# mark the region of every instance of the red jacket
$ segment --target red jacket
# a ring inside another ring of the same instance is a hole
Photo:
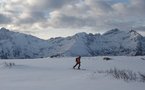
[[[80,58],[76,58],[76,63],[81,63],[80,60]]]

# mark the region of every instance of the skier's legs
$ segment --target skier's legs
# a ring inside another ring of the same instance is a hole
[[[79,70],[81,65],[81,64],[79,62],[78,67]]]
[[[73,65],[73,69],[74,68],[79,64],[77,62],[74,67]]]

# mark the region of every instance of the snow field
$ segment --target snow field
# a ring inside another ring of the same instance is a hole
[[[72,69],[72,68],[75,63],[75,59],[74,57],[56,58],[34,59],[27,59],[21,60],[17,59],[9,60],[0,60],[0,89],[3,90],[98,90],[144,90],[145,88],[145,83],[139,82],[126,82],[122,80],[118,80],[109,75],[108,75],[104,73],[98,73],[98,71],[108,70],[112,68],[113,69],[114,67],[118,69],[132,70],[134,72],[140,72],[145,74],[145,69],[144,71],[145,65],[145,61],[140,58],[145,58],[145,57],[130,57],[124,56],[110,57],[113,59],[108,61],[103,60],[103,57],[99,56],[101,57],[82,57],[81,59],[82,63],[81,68],[85,69],[87,70],[76,70]],[[11,62],[16,64],[17,65],[11,67],[11,68],[5,66],[4,64],[5,62],[9,63]]]

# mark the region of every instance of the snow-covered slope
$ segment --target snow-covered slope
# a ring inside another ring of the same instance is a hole
[[[51,44],[52,48],[51,46],[51,49],[54,49],[55,52],[58,52],[58,55],[63,56],[75,56],[79,55],[86,56],[91,56],[90,51],[89,53],[89,49],[86,44],[87,44],[88,40],[87,42],[88,35],[85,33],[80,33],[76,34],[76,35],[64,38],[56,38],[48,40],[49,44]]]
[[[64,38],[60,37],[54,38],[52,38],[48,40],[43,40],[30,35],[22,34],[23,33],[13,32],[8,30],[4,28],[1,28],[0,31],[0,58],[34,58],[47,57],[52,56],[50,57],[65,56],[77,56],[79,55],[84,56],[88,56],[107,55],[145,55],[145,38],[138,33],[136,31],[132,30],[128,32],[117,30],[119,29],[114,29],[107,32],[102,35],[100,34],[91,34],[83,33],[85,32],[75,34],[75,35]]]
[[[143,37],[135,31],[132,30],[128,32],[117,30],[119,29],[114,29],[110,31],[109,31],[102,35],[103,38],[101,47],[97,48],[102,50],[99,51],[103,52],[102,55],[107,55],[105,54],[110,55],[142,55],[141,51],[139,50],[140,46],[140,42],[142,42]],[[99,45],[99,44],[100,43],[96,44]],[[98,51],[97,49],[96,51]]]
[[[129,31],[130,32],[121,31],[117,29],[113,29],[113,30],[107,32],[102,35],[98,34],[92,35],[94,34],[79,33],[73,36],[64,38],[57,38],[49,40],[49,43],[52,43],[53,41],[52,47],[55,52],[58,52],[56,56],[58,55],[63,56],[75,56],[79,55],[84,56],[88,56],[105,55],[140,55],[144,55],[144,51],[143,48],[145,45],[143,42],[144,42],[144,37],[140,35],[140,34],[133,30]]]
[[[4,59],[9,58],[34,58],[41,57],[45,56],[43,48],[45,48],[47,46],[46,43],[47,45],[46,41],[40,39],[32,36],[31,35],[21,34],[23,33],[13,32],[8,30],[4,28],[3,28],[1,29],[0,30],[0,58],[6,58]]]
[[[3,90],[144,90],[145,88],[145,82],[137,81],[133,80],[127,82],[121,79],[116,79],[112,76],[106,73],[99,73],[100,71],[104,71],[109,70],[115,68],[119,70],[129,70],[136,73],[139,78],[138,73],[141,73],[145,75],[145,69],[144,71],[145,65],[144,56],[140,57],[127,57],[125,56],[109,57],[113,59],[109,61],[107,61],[103,60],[103,57],[82,57],[81,60],[82,63],[80,67],[87,70],[73,70],[72,68],[75,63],[75,58],[51,58],[39,59],[19,60],[0,60],[0,89]],[[15,65],[10,67],[4,64],[6,63],[15,63]]]

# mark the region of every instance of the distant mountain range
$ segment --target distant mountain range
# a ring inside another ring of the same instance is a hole
[[[79,56],[77,55],[86,56],[102,56],[111,55],[120,56],[125,55],[134,56],[141,55],[145,55],[145,37],[144,37],[135,31],[133,30],[126,32],[127,31],[122,31],[118,29],[114,29],[107,32],[101,35],[101,34],[91,34],[83,33],[85,32],[75,34],[75,35],[64,38],[62,37],[52,38],[48,40],[43,40],[33,36],[24,34],[22,33],[10,31],[8,29],[2,28],[0,30],[0,58],[4,59],[17,58],[34,58],[53,57],[72,56]]]

